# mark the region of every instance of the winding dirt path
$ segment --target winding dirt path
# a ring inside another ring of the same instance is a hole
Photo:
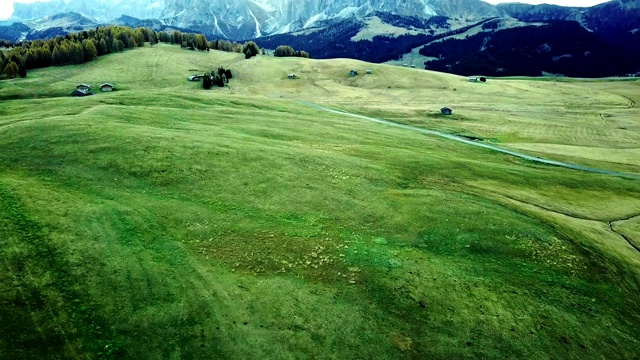
[[[605,123],[605,125],[609,126],[610,125],[608,121],[606,119],[602,113],[599,114],[601,120]]]
[[[460,136],[429,129],[421,128],[413,126],[382,119],[375,118],[339,110],[332,109],[316,104],[304,101],[299,101],[300,104],[327,112],[360,119],[381,124],[397,127],[421,133],[440,137],[462,143],[495,151],[501,153],[517,157],[526,160],[543,164],[570,169],[575,170],[637,180],[640,180],[640,174],[630,173],[625,173],[595,168],[538,157],[510,150],[478,141],[465,138]]]

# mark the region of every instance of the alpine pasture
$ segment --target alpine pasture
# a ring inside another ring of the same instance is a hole
[[[454,75],[347,60],[316,60],[259,56],[245,61],[243,54],[187,51],[164,44],[102,57],[91,63],[32,71],[27,78],[0,81],[0,359],[324,359],[465,358],[633,358],[640,353],[640,180],[590,173],[544,165],[453,141],[320,110],[303,102],[471,137],[541,157],[634,174],[640,173],[640,82],[616,80],[534,79],[491,79],[482,85]],[[200,84],[187,81],[188,76],[222,67],[233,69],[230,87],[205,91]],[[68,95],[82,82],[98,90],[94,96],[74,99]],[[371,69],[373,74],[348,77],[350,69]],[[100,94],[99,84],[113,83],[117,91]],[[438,113],[443,105],[455,110],[449,118]]]

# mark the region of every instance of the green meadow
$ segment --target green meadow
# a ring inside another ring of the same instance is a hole
[[[640,352],[640,181],[549,166],[432,136],[331,113],[303,105],[301,101],[426,128],[481,138],[492,144],[546,158],[634,174],[640,174],[640,81],[491,79],[486,84],[470,83],[465,77],[349,60],[316,60],[259,56],[245,61],[243,54],[187,51],[163,44],[102,57],[92,63],[31,71],[26,79],[0,80],[0,359],[391,359],[524,358],[547,359],[635,359]],[[229,87],[206,90],[186,77],[223,66],[235,73]],[[79,83],[90,83],[97,95],[80,99],[68,96]],[[372,74],[349,78],[349,69],[372,70]],[[101,94],[99,84],[111,82],[117,91]],[[438,114],[443,105],[455,110],[450,118]],[[293,72],[301,79],[286,79]]]

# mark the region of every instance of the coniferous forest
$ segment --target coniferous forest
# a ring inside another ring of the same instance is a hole
[[[138,28],[134,29],[122,26],[108,26],[57,37],[46,40],[38,40],[15,43],[0,39],[0,47],[9,51],[0,51],[0,76],[5,78],[26,77],[29,70],[46,67],[79,64],[90,61],[98,57],[142,46],[146,43],[153,45],[159,42],[177,44],[186,49],[205,51],[216,50],[230,52],[244,53],[247,59],[259,54],[260,50],[254,41],[249,41],[243,44],[224,40],[218,40],[208,41],[204,35],[200,34],[184,33],[180,31],[168,32],[155,32],[148,28]],[[308,53],[291,49],[293,55],[282,56],[302,56],[309,57]]]

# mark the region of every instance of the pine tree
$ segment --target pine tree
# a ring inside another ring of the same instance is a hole
[[[84,62],[84,49],[82,45],[82,44],[71,42],[69,45],[69,51],[70,59],[72,64],[80,64]]]
[[[21,78],[25,78],[27,76],[27,72],[24,66],[20,63],[18,66],[18,74]]]
[[[61,54],[60,47],[57,45],[56,45],[52,53],[52,61],[51,59],[52,65],[59,65],[63,63],[61,58]]]
[[[201,34],[197,34],[195,38],[195,47],[199,50],[203,51],[206,50],[207,46],[207,41],[205,36]]]
[[[176,31],[173,32],[172,41],[173,44],[182,44],[184,40],[181,32],[176,30]]]
[[[37,67],[37,54],[35,50],[31,49],[26,53],[25,58],[25,67],[28,69],[33,69]]]
[[[36,64],[38,68],[41,68],[51,66],[52,55],[50,49],[48,48],[50,47],[45,44],[40,48],[36,50]]]
[[[106,42],[104,38],[101,38],[98,44],[97,51],[98,51],[98,55],[104,55],[108,53],[108,47]]]
[[[141,47],[144,46],[145,38],[145,37],[141,29],[136,29],[136,31],[134,33],[134,37],[133,37],[137,46]]]
[[[211,89],[212,86],[211,75],[210,73],[206,73],[204,74],[203,83],[203,87],[206,91],[207,90]]]
[[[224,82],[221,75],[217,75],[216,74],[214,83],[219,87],[224,87]]]
[[[84,40],[83,42],[84,54],[84,61],[89,61],[95,59],[98,55],[97,50],[93,41],[94,40]]]
[[[258,46],[255,42],[251,41],[247,42],[243,45],[243,53],[245,54],[245,58],[248,59],[259,54],[260,50]]]
[[[10,78],[15,78],[17,75],[19,70],[17,65],[15,62],[11,61],[10,61],[6,67],[5,66],[4,73]]]
[[[152,46],[158,43],[158,41],[156,33],[153,31],[149,30],[148,32],[149,40],[148,40],[151,46]]]
[[[114,52],[118,52],[123,50],[120,47],[120,42],[118,39],[114,38],[112,40],[111,50],[109,51]]]

